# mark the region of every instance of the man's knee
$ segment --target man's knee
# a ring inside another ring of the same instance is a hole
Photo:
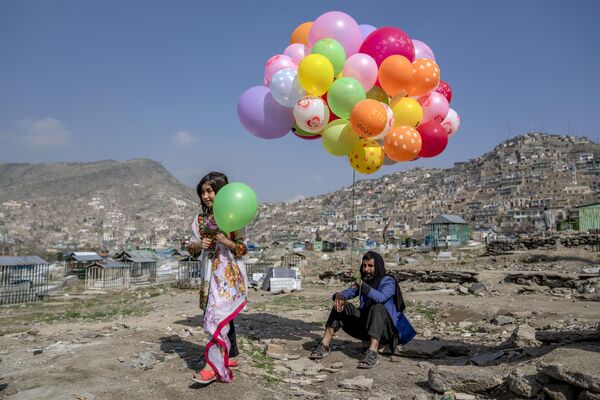
[[[387,312],[386,308],[385,307],[382,303],[378,303],[376,304],[375,304],[370,308],[369,313],[372,314],[377,315],[377,314],[381,315],[385,315]]]

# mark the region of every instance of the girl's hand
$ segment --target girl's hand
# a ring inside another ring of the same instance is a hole
[[[216,234],[216,240],[224,245],[231,250],[235,249],[235,243],[229,239],[226,235],[221,232],[220,232]]]
[[[200,247],[204,250],[209,249],[211,246],[212,240],[208,238],[203,238],[200,244]]]

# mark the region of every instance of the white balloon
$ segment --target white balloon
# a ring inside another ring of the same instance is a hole
[[[460,117],[454,109],[450,108],[447,115],[441,124],[444,128],[448,134],[449,138],[453,136],[460,127]]]
[[[329,109],[326,103],[322,98],[314,96],[305,96],[299,100],[294,107],[293,113],[297,126],[306,132],[315,133],[321,132],[329,121],[330,114]]]

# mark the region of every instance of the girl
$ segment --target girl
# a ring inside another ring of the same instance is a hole
[[[233,377],[230,367],[237,367],[237,361],[233,358],[237,357],[238,353],[233,320],[246,304],[247,282],[245,266],[241,259],[248,251],[239,232],[233,232],[227,235],[218,229],[213,216],[212,207],[217,192],[229,182],[223,173],[211,172],[202,178],[195,189],[200,199],[203,213],[197,215],[192,224],[193,237],[189,249],[191,255],[195,257],[200,254],[201,266],[200,306],[204,311],[204,327],[209,339],[205,349],[206,364],[202,370],[193,374],[193,381],[206,384],[218,379],[222,382],[230,382]]]

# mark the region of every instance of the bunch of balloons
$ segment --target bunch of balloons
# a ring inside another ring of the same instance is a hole
[[[242,94],[237,107],[239,119],[248,131],[259,138],[272,139],[283,137],[291,130],[298,138],[309,140],[320,139],[325,150],[333,156],[347,156],[350,164],[356,171],[367,174],[374,173],[384,165],[438,155],[446,148],[449,138],[459,129],[460,117],[450,106],[452,91],[448,84],[440,79],[440,70],[432,50],[426,43],[410,38],[403,30],[393,27],[376,28],[370,25],[359,25],[350,15],[337,11],[331,11],[320,16],[313,22],[304,22],[293,31],[289,45],[283,52],[270,58],[265,65],[264,85],[252,87]]]

